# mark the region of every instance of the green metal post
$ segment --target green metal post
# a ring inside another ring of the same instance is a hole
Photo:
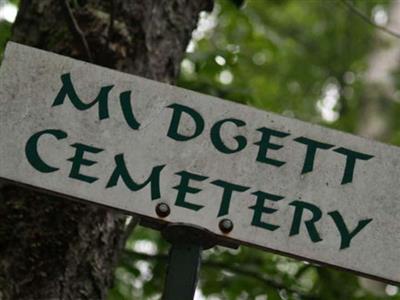
[[[174,243],[171,247],[169,255],[169,260],[165,284],[164,291],[163,300],[193,300],[196,288],[201,261],[202,246],[189,243]]]
[[[169,225],[162,230],[162,235],[167,241],[171,243],[168,265],[164,289],[163,300],[193,300],[196,288],[201,261],[201,251],[212,248],[216,243],[215,235],[204,229],[191,224],[179,223]]]
[[[217,243],[216,236],[211,232],[203,228],[191,224],[181,223],[174,223],[167,226],[161,230],[163,236],[171,245],[164,289],[163,300],[193,300],[196,288],[201,262],[201,251],[214,247]],[[220,226],[222,231],[227,234],[232,230],[233,224],[230,220],[224,219]],[[218,244],[235,249],[239,246],[234,243],[222,240],[218,240]],[[168,205],[164,204],[163,207],[159,206],[158,214],[160,215],[170,210]]]

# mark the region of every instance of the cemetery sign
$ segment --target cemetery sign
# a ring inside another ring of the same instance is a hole
[[[206,229],[225,239],[339,267],[395,283],[400,281],[400,149],[347,134],[157,82],[119,72],[10,42],[7,47],[0,71],[0,178],[75,199],[81,199],[143,216],[155,222],[173,223],[178,222],[190,223]],[[222,220],[231,220],[233,228],[224,232],[219,225]],[[161,202],[171,210],[163,215],[156,211]]]

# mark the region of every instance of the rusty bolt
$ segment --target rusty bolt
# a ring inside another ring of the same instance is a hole
[[[233,222],[229,219],[222,219],[219,223],[219,227],[222,232],[226,234],[232,231],[234,226]]]
[[[156,212],[159,217],[163,218],[167,217],[170,213],[170,207],[165,203],[158,203],[156,207]]]

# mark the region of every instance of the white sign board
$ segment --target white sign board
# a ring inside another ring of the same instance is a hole
[[[397,148],[201,94],[111,70],[9,42],[0,71],[0,178],[68,196],[93,202],[159,220],[155,210],[157,204],[163,202],[170,206],[172,212],[162,221],[191,223],[205,228],[216,234],[237,242],[332,265],[392,282],[400,282],[400,152]],[[217,226],[222,219],[231,219],[234,229],[226,235]]]

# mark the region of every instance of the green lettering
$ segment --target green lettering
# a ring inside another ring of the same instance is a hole
[[[244,121],[236,119],[230,118],[232,119],[226,119],[216,122],[212,127],[210,132],[211,140],[216,149],[223,153],[228,154],[238,152],[242,150],[246,147],[247,143],[246,137],[242,136],[235,136],[234,138],[237,142],[237,146],[235,149],[231,149],[227,147],[224,143],[221,138],[221,128],[224,123],[230,122],[234,124],[238,127],[241,127],[247,125]]]
[[[304,163],[301,175],[312,171],[314,166],[314,161],[317,149],[324,149],[324,150],[332,148],[334,145],[327,144],[303,137],[299,137],[295,139],[294,140],[307,146],[307,150],[306,155],[304,162]]]
[[[340,250],[350,247],[351,240],[367,225],[372,221],[372,219],[368,219],[360,220],[354,230],[350,232],[350,231],[346,225],[341,215],[338,211],[334,211],[328,213],[332,218],[339,231],[341,238]]]
[[[280,227],[280,226],[268,223],[262,221],[262,215],[265,214],[271,214],[277,211],[277,209],[265,206],[265,202],[267,199],[276,202],[282,199],[284,199],[284,197],[267,193],[260,191],[258,191],[251,194],[257,196],[256,204],[254,206],[248,207],[254,211],[252,220],[251,225],[262,228],[272,231],[274,231]]]
[[[288,205],[294,206],[295,210],[291,227],[289,236],[293,236],[299,234],[300,230],[300,227],[302,220],[304,209],[306,209],[312,213],[312,218],[304,222],[309,235],[311,240],[315,243],[321,241],[322,241],[314,224],[321,219],[322,213],[320,209],[316,206],[312,204],[300,201],[293,201]]]
[[[28,161],[31,165],[34,168],[38,171],[44,173],[50,173],[59,170],[59,168],[53,167],[44,162],[41,158],[38,152],[38,141],[41,136],[47,134],[54,136],[58,140],[64,139],[68,136],[67,133],[61,130],[51,129],[47,129],[49,130],[44,130],[34,134],[29,138],[26,144],[25,149],[25,153]]]
[[[199,205],[192,203],[187,202],[185,199],[187,193],[196,194],[202,190],[197,188],[191,187],[189,185],[189,180],[203,181],[207,179],[209,177],[199,175],[184,171],[182,171],[177,173],[176,174],[181,176],[181,180],[178,186],[172,187],[177,190],[178,190],[178,192],[176,200],[175,205],[196,211],[197,211],[204,207],[203,205]]]
[[[123,154],[119,154],[114,157],[116,166],[105,188],[110,188],[116,186],[120,177],[123,181],[126,186],[132,191],[136,191],[140,190],[150,183],[151,185],[151,199],[153,200],[161,198],[160,187],[160,174],[165,165],[157,166],[153,168],[151,173],[147,180],[141,184],[136,183],[132,178],[127,170]]]
[[[69,72],[61,76],[62,83],[62,87],[55,99],[52,106],[58,106],[63,104],[66,97],[68,96],[75,108],[82,111],[90,108],[98,103],[99,105],[99,120],[105,119],[109,117],[108,104],[108,96],[110,91],[113,87],[113,85],[107,86],[102,87],[98,95],[95,100],[87,104],[81,101],[76,92],[71,80],[71,76]]]
[[[247,187],[230,183],[222,180],[216,180],[211,182],[211,183],[224,189],[221,203],[220,208],[218,213],[218,217],[220,217],[228,214],[229,212],[230,203],[232,196],[233,192],[243,192],[249,189],[249,187]]]
[[[77,143],[70,145],[76,149],[75,154],[72,158],[66,159],[72,162],[72,166],[70,172],[69,177],[75,179],[90,183],[92,183],[98,180],[98,178],[81,174],[80,171],[80,166],[91,166],[97,163],[97,162],[83,158],[85,152],[94,153],[94,154],[99,153],[103,151],[103,149],[98,148],[83,144]]]
[[[200,135],[204,129],[204,120],[198,112],[191,108],[183,105],[177,104],[172,104],[167,107],[174,109],[173,114],[167,136],[177,141],[187,141],[196,137]],[[183,135],[178,132],[179,124],[183,113],[185,113],[193,119],[195,126],[195,130],[193,134],[188,136]]]
[[[346,156],[346,163],[344,173],[341,184],[344,184],[352,182],[356,161],[357,159],[364,160],[368,160],[372,158],[374,156],[357,152],[342,147],[332,150]]]
[[[132,129],[137,130],[139,129],[140,125],[140,124],[136,119],[133,113],[132,105],[131,104],[131,91],[126,91],[120,94],[120,103],[124,117],[127,123]]]
[[[256,161],[276,166],[276,167],[280,167],[286,163],[284,162],[266,157],[268,156],[267,155],[268,149],[277,150],[281,149],[284,146],[276,144],[270,142],[271,135],[272,136],[278,137],[282,138],[290,135],[291,134],[287,133],[270,129],[265,127],[261,127],[261,128],[256,129],[262,133],[261,141],[254,143],[255,145],[259,145],[259,149]]]

